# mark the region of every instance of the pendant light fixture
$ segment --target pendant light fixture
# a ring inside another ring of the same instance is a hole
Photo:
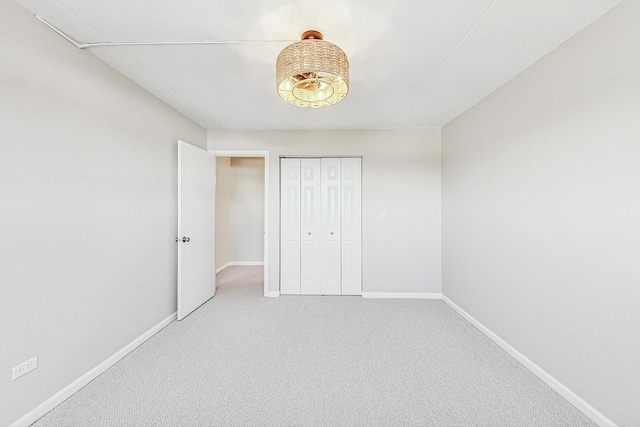
[[[349,63],[346,55],[338,46],[323,40],[323,36],[319,31],[310,30],[303,33],[300,41],[292,44],[283,49],[278,56],[276,64],[276,84],[279,96],[287,102],[293,105],[305,108],[322,108],[336,104],[346,97],[349,89]]]

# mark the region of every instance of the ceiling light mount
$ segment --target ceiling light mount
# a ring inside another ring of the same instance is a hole
[[[322,33],[316,30],[306,30],[301,36],[301,40],[314,39],[323,40],[324,37],[323,37]]]
[[[323,34],[316,30],[308,30],[303,33],[300,41],[292,44],[283,49],[278,56],[276,64],[276,84],[279,96],[287,102],[293,105],[305,108],[321,108],[336,104],[345,98],[349,89],[349,64],[346,54],[337,46],[324,40]]]

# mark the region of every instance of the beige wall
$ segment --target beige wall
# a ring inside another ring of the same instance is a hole
[[[440,129],[418,129],[412,130],[280,131],[248,132],[208,132],[208,146],[209,150],[269,150],[269,225],[268,257],[269,292],[276,292],[279,288],[279,155],[302,155],[363,156],[363,289],[367,292],[438,293],[441,289],[440,278],[441,259],[440,228]],[[387,211],[387,220],[380,219],[380,211]]]
[[[264,158],[238,157],[231,159],[231,213],[230,218],[231,240],[231,262],[262,262],[264,258],[264,193],[265,177]]]
[[[216,269],[226,265],[231,261],[231,230],[230,226],[231,206],[231,158],[227,157],[216,157],[216,216],[215,220],[216,230],[215,235],[216,243]]]
[[[216,268],[222,267],[231,262],[264,262],[264,195],[265,175],[264,158],[242,157],[217,157],[216,214]]]
[[[177,139],[182,139],[205,148],[207,132],[87,52],[78,50],[12,1],[0,0],[0,222],[3,228],[0,255],[0,426],[9,425],[176,311],[176,251]],[[10,368],[37,355],[39,368],[12,382]]]
[[[443,128],[443,293],[607,417],[622,426],[640,426],[640,266],[640,30],[640,2],[626,0],[549,55]]]

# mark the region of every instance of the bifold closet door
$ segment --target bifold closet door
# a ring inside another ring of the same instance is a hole
[[[361,158],[281,158],[281,294],[332,295],[361,295]]]
[[[342,163],[342,222],[341,220],[342,230],[341,295],[362,295],[362,284],[361,261],[362,263],[361,246],[361,158],[343,158]]]
[[[323,248],[321,261],[321,283],[319,293],[325,295],[341,295],[341,289],[341,167],[342,158],[322,158],[321,163],[322,215],[321,219]]]
[[[313,295],[322,294],[321,286],[323,249],[321,219],[321,159],[300,159],[301,185],[301,268],[301,278],[300,293]]]
[[[301,239],[301,226],[300,221],[301,217],[300,196],[301,192],[300,171],[301,159],[282,158],[280,163],[281,169],[281,252],[281,281],[281,294],[301,294],[301,267],[300,263]]]

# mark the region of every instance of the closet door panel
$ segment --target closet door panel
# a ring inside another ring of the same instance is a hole
[[[321,159],[301,159],[301,166],[301,290],[301,294],[321,294],[321,257],[322,253],[321,201]]]
[[[322,176],[321,182],[322,206],[321,214],[323,251],[321,259],[322,264],[321,269],[321,294],[326,295],[341,295],[341,289],[341,210],[341,158],[322,158],[321,162]]]
[[[301,189],[300,159],[282,158],[280,162],[281,172],[281,218],[280,289],[281,294],[301,294],[301,289],[301,233],[301,205],[300,201]]]
[[[342,295],[361,295],[362,291],[361,254],[361,158],[344,158],[342,162],[342,272],[342,286],[341,291]]]

